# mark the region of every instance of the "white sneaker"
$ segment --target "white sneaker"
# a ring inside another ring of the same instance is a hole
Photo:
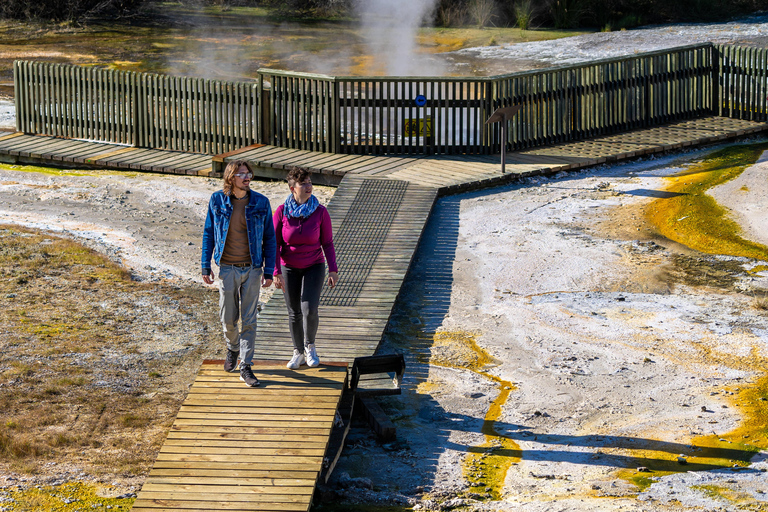
[[[310,344],[305,346],[305,356],[308,367],[315,367],[319,366],[320,362],[315,349],[315,344]]]
[[[305,358],[304,354],[294,348],[293,356],[287,364],[287,368],[294,370],[299,369],[301,365],[305,363]]]

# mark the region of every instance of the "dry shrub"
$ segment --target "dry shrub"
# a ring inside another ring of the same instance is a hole
[[[119,424],[126,428],[140,428],[145,426],[149,423],[149,419],[146,417],[132,413],[128,413],[119,417]]]
[[[768,294],[764,294],[761,298],[757,296],[753,297],[752,306],[756,309],[763,312],[768,311]]]
[[[0,455],[5,459],[18,459],[32,457],[39,457],[47,454],[49,451],[48,447],[28,434],[20,434],[12,432],[5,428],[0,429]]]
[[[30,20],[38,19],[75,22],[100,17],[117,17],[126,15],[132,10],[140,6],[143,0],[37,0],[33,1],[27,0],[1,0],[0,5],[0,19],[4,18]]]
[[[12,361],[10,364],[11,368],[7,370],[2,375],[7,379],[23,378],[31,376],[33,373],[32,367],[28,364],[18,361]]]
[[[469,3],[468,10],[469,16],[474,20],[478,27],[485,27],[491,24],[492,19],[496,17],[496,6],[494,0],[473,0]]]
[[[462,26],[468,17],[466,5],[462,2],[455,0],[439,0],[435,9],[435,17],[434,22],[435,26],[446,27],[451,27]]]

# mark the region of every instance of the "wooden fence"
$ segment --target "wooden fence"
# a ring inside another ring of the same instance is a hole
[[[15,61],[14,70],[17,129],[23,132],[118,143],[136,146],[212,154],[227,152],[253,143],[259,139],[258,87],[255,83],[218,81],[194,78],[110,70],[48,63]]]
[[[289,148],[352,154],[490,154],[501,152],[501,126],[484,124],[495,108],[516,105],[523,107],[510,123],[506,142],[511,150],[568,141],[704,115],[718,115],[765,121],[768,99],[768,55],[765,50],[706,43],[569,66],[484,78],[382,77],[341,77],[261,69],[256,82],[227,82],[25,62],[15,62],[17,125],[20,131],[68,137],[103,140],[139,146],[217,154],[258,142]]]
[[[609,133],[629,130],[702,115],[711,111],[712,45],[693,45],[686,47],[642,54],[628,58],[602,60],[583,65],[566,67],[493,78],[492,105],[496,108],[501,106],[522,105],[521,111],[512,119],[509,128],[509,142],[514,149],[581,139]],[[496,126],[485,140],[492,152],[500,152],[500,129]]]
[[[758,121],[768,121],[768,49],[743,47],[728,45],[716,45],[713,50],[718,56],[716,63],[717,69],[715,75],[718,79],[714,81],[715,95],[717,100],[714,106],[714,113],[719,116]]]

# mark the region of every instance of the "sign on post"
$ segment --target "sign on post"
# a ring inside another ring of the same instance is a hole
[[[404,126],[403,130],[404,136],[409,137],[423,136],[430,137],[432,136],[432,116],[425,116],[427,117],[416,119],[404,119]]]
[[[507,130],[508,122],[521,108],[520,104],[515,106],[503,107],[496,109],[486,122],[486,124],[501,123],[502,132],[501,141],[501,172],[505,173],[506,146],[507,144]]]

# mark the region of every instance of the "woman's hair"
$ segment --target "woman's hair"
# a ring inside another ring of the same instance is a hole
[[[290,187],[292,187],[297,183],[303,183],[306,179],[311,177],[311,173],[308,169],[300,167],[291,167],[287,176],[286,179]]]
[[[223,172],[223,193],[227,195],[231,195],[234,187],[234,176],[241,166],[245,166],[251,174],[253,174],[253,170],[248,162],[244,160],[235,160],[228,163]]]

